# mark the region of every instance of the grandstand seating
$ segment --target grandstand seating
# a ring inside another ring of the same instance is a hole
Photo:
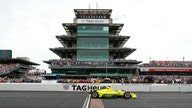
[[[15,64],[11,63],[13,64],[0,64],[0,75],[8,74],[9,73],[18,69],[19,68],[19,64]]]
[[[158,67],[192,67],[192,61],[158,61],[154,60],[149,62],[149,66]]]

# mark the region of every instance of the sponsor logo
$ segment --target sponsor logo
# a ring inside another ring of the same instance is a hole
[[[106,88],[106,86],[102,86],[90,85],[71,85],[73,91],[87,91],[93,89],[91,90],[96,90]]]
[[[109,23],[109,20],[107,19],[79,19],[78,18],[77,23],[107,23],[105,24]]]
[[[64,90],[69,90],[69,86],[70,87],[68,84],[64,84],[63,87]]]

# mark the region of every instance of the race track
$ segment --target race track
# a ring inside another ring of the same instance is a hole
[[[11,91],[8,92],[4,91],[0,91],[0,108],[82,108],[83,105],[86,98],[87,94],[82,92],[78,93],[70,92],[35,92],[23,91],[25,92],[19,91],[21,92]]]
[[[20,92],[14,91],[0,91],[0,108],[82,108],[88,94],[84,92],[37,92],[23,91],[25,92],[19,91]],[[91,97],[91,103],[95,101],[97,102],[97,105],[103,105],[103,107],[98,107],[101,108],[192,108],[192,93],[178,93],[174,92],[170,93],[157,93],[142,92],[138,93],[137,92],[138,98],[139,99],[128,99],[128,100],[123,98],[111,99],[92,99]],[[90,105],[90,108],[97,108],[92,105]]]
[[[127,100],[123,98],[113,99],[101,99],[104,106],[104,108],[192,108],[192,93],[137,93],[138,97],[138,99],[131,99]]]

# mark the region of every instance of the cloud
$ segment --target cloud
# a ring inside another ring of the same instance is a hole
[[[33,61],[41,64],[40,68],[45,68],[49,73],[48,65],[42,62],[44,60],[60,58],[48,49],[62,46],[54,36],[59,35],[66,34],[62,26],[62,23],[73,23],[74,14],[73,9],[78,9],[89,8],[89,4],[92,9],[96,8],[96,4],[98,4],[98,8],[103,9],[113,9],[112,16],[115,23],[124,23],[124,26],[120,34],[123,35],[127,35],[132,36],[125,45],[126,47],[137,48],[137,50],[127,58],[140,60],[146,62],[149,60],[149,55],[151,59],[162,60],[167,58],[171,60],[182,59],[183,56],[185,56],[186,60],[191,60],[191,51],[192,43],[191,45],[192,37],[191,39],[192,34],[191,30],[192,26],[192,17],[191,13],[192,7],[191,8],[192,1],[188,0],[126,0],[112,1],[94,0],[88,0],[78,1],[64,0],[1,0],[0,9],[0,38],[0,49],[13,49],[13,57],[24,56],[29,57]]]

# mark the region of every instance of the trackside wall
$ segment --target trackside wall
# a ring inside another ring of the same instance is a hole
[[[152,84],[122,84],[124,85],[118,84],[105,83],[99,84],[79,83],[50,83],[52,84],[44,83],[18,83],[0,83],[0,91],[71,91],[75,92],[78,91],[87,91],[91,89],[99,89],[103,88],[107,86],[111,86],[114,90],[120,89],[121,90],[131,91],[138,92],[192,92],[192,85],[190,84]]]

